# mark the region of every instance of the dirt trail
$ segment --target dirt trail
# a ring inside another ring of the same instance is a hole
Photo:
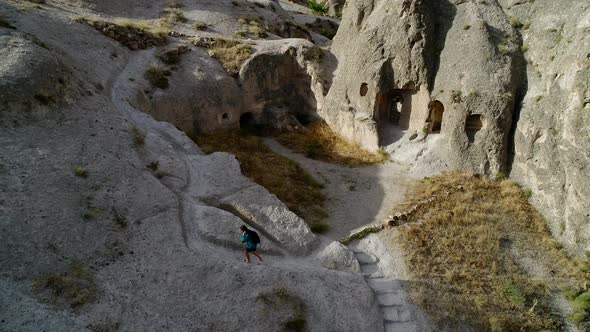
[[[394,205],[402,200],[407,186],[413,179],[409,173],[407,167],[391,162],[381,165],[358,167],[353,168],[335,164],[310,159],[301,154],[295,153],[274,140],[269,138],[263,141],[275,152],[284,156],[298,163],[317,180],[324,185],[324,192],[327,197],[326,207],[329,214],[327,222],[332,228],[326,235],[334,240],[338,240],[348,235],[353,231],[372,224],[381,224],[386,217],[389,211]]]
[[[337,241],[362,227],[382,223],[391,208],[402,200],[407,187],[415,178],[408,171],[407,167],[392,162],[381,165],[352,168],[311,159],[290,150],[274,140],[266,138],[265,142],[272,150],[298,163],[315,178],[325,185],[324,192],[328,198],[326,207],[330,215],[328,222],[332,228],[326,235]],[[395,234],[373,234],[360,241],[354,241],[350,246],[361,266],[361,272],[374,293],[383,315],[383,331],[428,331],[432,330],[422,311],[409,301],[405,290],[408,274],[400,249],[395,246]]]

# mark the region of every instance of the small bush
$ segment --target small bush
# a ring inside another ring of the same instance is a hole
[[[467,25],[469,24],[463,26],[464,31],[465,30],[469,30],[471,27],[471,25]]]
[[[82,214],[83,219],[88,220],[92,220],[96,219],[98,212],[99,211],[95,208],[91,208],[87,210]]]
[[[509,47],[505,41],[503,41],[499,44],[498,45],[498,51],[503,55],[507,55],[511,52],[510,51]]]
[[[80,166],[76,166],[74,169],[74,172],[76,176],[84,178],[88,177],[88,171],[87,169]]]
[[[462,101],[462,92],[459,90],[452,90],[451,93],[451,99],[453,103],[461,103]]]
[[[193,25],[193,29],[197,31],[202,31],[207,30],[208,27],[207,24],[201,22],[197,22]]]
[[[585,321],[590,321],[590,291],[586,291],[584,292],[578,292],[571,302],[574,309],[574,312],[569,316],[572,320],[578,323]]]
[[[312,12],[313,14],[318,15],[324,16],[327,15],[328,11],[328,6],[325,4],[312,0],[307,0],[308,7]]]
[[[159,168],[159,161],[154,161],[149,164],[145,166],[152,171],[156,172]]]
[[[145,143],[145,138],[146,134],[140,129],[136,127],[132,127],[130,131],[133,141],[134,145],[137,146],[143,146]]]
[[[515,306],[522,306],[525,302],[526,298],[525,297],[519,288],[514,283],[510,282],[506,282],[503,287],[503,291],[504,295],[509,302]]]
[[[167,76],[168,72],[162,67],[158,65],[151,65],[148,69],[145,74],[146,79],[154,86],[161,89],[165,89],[169,87],[169,82]]]
[[[113,207],[113,221],[116,225],[122,229],[124,229],[128,227],[128,223],[127,219],[124,215],[120,213],[115,209]]]
[[[514,17],[510,17],[510,23],[514,28],[519,29],[523,28],[524,24],[521,21]]]

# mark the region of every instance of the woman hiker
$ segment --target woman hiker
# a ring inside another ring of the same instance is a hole
[[[260,243],[260,239],[257,233],[247,228],[246,226],[242,225],[240,228],[242,235],[241,242],[246,244],[245,255],[246,259],[244,260],[246,263],[250,263],[250,258],[249,253],[251,253],[258,258],[258,264],[261,264],[263,260],[260,255],[256,251],[256,246]]]

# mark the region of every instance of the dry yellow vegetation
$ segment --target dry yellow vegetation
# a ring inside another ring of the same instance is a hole
[[[243,174],[275,195],[308,224],[314,232],[320,233],[328,230],[328,225],[324,223],[327,213],[324,207],[325,197],[322,191],[322,185],[317,182],[302,168],[295,162],[274,152],[264,144],[260,138],[244,132],[222,132],[211,135],[197,137],[195,141],[206,154],[218,151],[228,152],[234,154],[240,163]]]
[[[209,47],[209,55],[220,62],[228,73],[234,76],[238,74],[243,63],[249,58],[252,53],[252,48],[250,44],[236,40],[216,39]]]
[[[359,145],[351,143],[338,134],[333,131],[329,126],[322,122],[315,122],[310,125],[304,130],[300,130],[289,132],[283,132],[277,136],[277,140],[282,144],[297,152],[305,154],[308,158],[321,160],[349,166],[354,166],[378,164],[388,160],[389,156],[384,152],[380,150],[376,153],[372,153],[360,147]]]
[[[560,329],[562,323],[551,308],[551,297],[566,288],[579,290],[584,288],[589,279],[587,273],[583,272],[583,264],[568,257],[548,231],[542,217],[528,202],[529,194],[512,181],[505,179],[493,179],[461,173],[449,173],[441,176],[421,180],[413,189],[406,202],[396,210],[403,211],[433,196],[439,197],[413,215],[407,224],[399,227],[401,244],[406,254],[405,259],[413,278],[410,294],[413,301],[421,306],[435,322],[452,329],[468,326],[483,331],[532,331]],[[439,194],[450,191],[449,195]]]

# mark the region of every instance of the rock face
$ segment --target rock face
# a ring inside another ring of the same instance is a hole
[[[523,38],[523,49],[526,49],[528,90],[516,119],[513,147],[514,159],[510,175],[533,192],[532,201],[546,216],[553,234],[571,250],[580,253],[590,249],[590,143],[588,139],[590,124],[590,5],[585,1],[556,2],[543,0],[532,2],[501,0],[504,8],[521,31]]]
[[[588,38],[590,27],[589,5],[584,1],[567,2],[503,0],[498,2],[454,1],[374,1],[352,0],[347,2],[342,23],[332,48],[338,60],[338,67],[333,84],[319,113],[333,127],[349,138],[371,149],[385,147],[396,160],[412,165],[424,175],[447,169],[465,169],[486,174],[508,173],[533,192],[533,201],[548,219],[552,232],[574,252],[580,253],[590,248],[589,182],[589,147],[586,134],[589,127],[590,94],[589,90],[590,42]]]
[[[67,330],[225,330],[284,330],[295,319],[312,331],[339,330],[377,331],[380,313],[373,294],[361,275],[323,269],[314,258],[316,236],[276,198],[243,176],[234,157],[224,153],[206,155],[182,132],[167,122],[160,122],[138,109],[138,92],[147,85],[143,79],[147,67],[158,59],[156,50],[133,51],[88,26],[70,21],[75,5],[61,11],[61,1],[41,9],[19,10],[13,2],[0,2],[1,20],[9,18],[13,29],[0,26],[0,77],[2,104],[0,127],[0,264],[3,270],[0,279],[0,330],[14,331]],[[245,265],[237,230],[243,219],[217,206],[225,198],[255,211],[254,218],[264,218],[261,249],[267,265]],[[201,53],[193,52],[179,66],[202,65]],[[55,102],[34,102],[39,90],[55,97]],[[159,91],[150,91],[144,98],[157,103]],[[199,82],[178,87],[189,94],[192,86],[200,90]],[[171,88],[181,74],[171,68]],[[62,88],[58,79],[63,78],[66,86],[74,82],[75,89]],[[182,75],[189,77],[199,71],[196,66]],[[33,108],[20,105],[16,100],[33,102]],[[287,218],[280,228],[272,218]],[[237,197],[246,192],[256,192],[256,196]],[[26,122],[14,117],[27,113]],[[215,79],[215,70],[203,77]],[[31,42],[34,35],[44,46]],[[299,254],[295,260],[289,251]]]
[[[243,110],[243,103],[240,89],[235,79],[229,76],[218,62],[207,55],[203,49],[195,48],[190,51],[178,56],[178,63],[170,65],[159,64],[170,71],[171,75],[168,79],[173,88],[163,89],[152,87],[146,82],[143,87],[138,86],[133,104],[157,120],[170,122],[189,135],[206,134],[219,130],[239,128],[239,120]],[[179,45],[174,45],[171,50],[177,49]],[[160,63],[155,58],[152,63]]]
[[[33,117],[39,113],[32,112],[35,110],[41,112],[44,108],[46,112],[49,106],[63,103],[67,96],[68,88],[71,84],[71,76],[70,71],[63,63],[55,53],[50,51],[41,41],[33,37],[18,32],[13,29],[0,27],[0,56],[3,60],[0,66],[0,121],[7,121]]]
[[[317,106],[321,104],[330,83],[329,63],[334,58],[310,42],[300,39],[262,42],[257,45],[254,53],[242,66],[237,80],[227,74],[219,62],[208,56],[204,48],[211,43],[205,39],[195,43],[204,47],[191,48],[188,52],[178,55],[178,63],[168,64],[155,60],[153,62],[169,72],[168,82],[174,89],[161,89],[152,87],[146,82],[136,86],[136,96],[132,102],[136,107],[153,116],[157,120],[170,122],[189,135],[206,134],[220,130],[235,129],[250,125],[262,125],[280,129],[290,129],[304,125],[317,118]],[[166,50],[160,52],[162,56],[180,47],[173,45]]]
[[[260,50],[255,53],[243,66],[240,72],[240,81],[243,88],[243,99],[254,122],[282,129],[290,125],[299,123],[305,125],[317,118],[316,109],[319,101],[323,99],[324,83],[319,77],[318,68],[323,56],[323,51],[311,43],[294,39],[286,43],[268,43]],[[295,118],[290,121],[283,119],[286,115]],[[268,66],[274,70],[267,70]],[[288,113],[282,116],[281,113]]]
[[[333,50],[338,60],[338,69],[332,86],[320,113],[328,123],[350,139],[372,150],[395,143],[421,133],[441,134],[442,138],[437,147],[430,151],[451,168],[465,168],[484,173],[495,174],[505,169],[508,138],[515,101],[521,84],[521,76],[516,68],[522,56],[518,52],[519,35],[496,3],[433,1],[376,1],[354,0],[347,3],[342,23],[333,45]]]

